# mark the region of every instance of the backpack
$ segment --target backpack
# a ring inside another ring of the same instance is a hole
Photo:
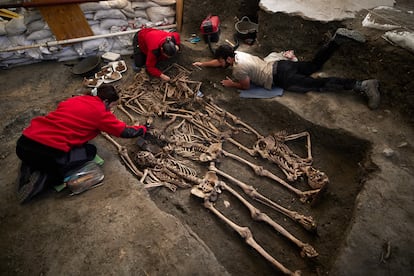
[[[212,15],[208,15],[202,22],[200,27],[200,31],[203,36],[204,40],[208,45],[210,50],[213,54],[214,56],[214,50],[212,49],[211,42],[217,42],[219,41],[220,31],[220,20],[218,16]]]

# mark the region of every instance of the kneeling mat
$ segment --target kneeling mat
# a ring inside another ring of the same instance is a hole
[[[283,94],[283,89],[279,87],[274,87],[273,86],[271,90],[268,90],[263,87],[257,86],[253,84],[252,83],[249,90],[238,90],[240,93],[239,97],[244,98],[272,98],[278,96],[282,96]]]

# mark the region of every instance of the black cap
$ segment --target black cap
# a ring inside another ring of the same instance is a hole
[[[165,42],[163,43],[162,48],[163,52],[168,56],[170,57],[174,56],[177,52],[175,41],[174,37],[167,37]]]

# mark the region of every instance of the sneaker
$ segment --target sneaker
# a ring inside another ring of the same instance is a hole
[[[369,79],[371,80],[366,80],[362,81],[361,85],[361,89],[363,93],[367,96],[368,100],[368,105],[370,109],[374,109],[378,108],[380,101],[380,94],[378,89],[379,85],[379,81],[375,79]]]
[[[30,177],[31,172],[31,168],[27,165],[25,164],[27,163],[22,162],[19,169],[18,182],[18,189],[20,189],[23,185],[27,183]]]
[[[335,33],[335,34],[332,39],[334,41],[340,45],[344,43],[348,42],[352,40],[357,42],[364,43],[366,40],[364,36],[364,35],[357,31],[344,28],[338,28]]]
[[[38,183],[39,182],[42,175],[41,175],[40,171],[33,171],[35,172],[31,173],[26,183],[20,183],[20,186],[17,194],[19,202],[22,204],[28,201],[34,194],[35,189],[36,187],[36,183]]]
[[[97,154],[96,154],[93,160],[95,163],[101,166],[104,164],[104,160]]]
[[[138,73],[139,72],[140,72],[143,67],[139,67],[137,66],[133,63],[132,65],[133,71]]]

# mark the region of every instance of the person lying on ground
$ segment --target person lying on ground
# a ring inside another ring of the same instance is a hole
[[[144,28],[136,33],[133,38],[133,42],[132,42],[134,50],[134,63],[137,68],[141,68],[145,65],[147,71],[151,76],[160,78],[165,81],[169,81],[170,77],[162,73],[162,71],[156,67],[157,63],[162,60],[167,60],[176,55],[180,49],[180,35],[176,32],[167,32],[167,31],[150,28]]]
[[[359,42],[365,42],[364,36],[358,32],[340,27],[330,41],[319,50],[311,61],[278,60],[278,61],[273,60],[269,62],[257,56],[234,50],[230,45],[222,45],[217,48],[215,52],[215,59],[203,62],[199,61],[193,63],[193,65],[203,67],[225,67],[232,66],[232,73],[235,81],[229,78],[222,80],[221,84],[226,87],[234,87],[238,89],[245,90],[250,89],[250,81],[269,90],[274,86],[280,87],[287,91],[304,93],[311,91],[323,92],[328,91],[354,90],[368,99],[368,105],[370,109],[374,109],[378,108],[380,102],[379,83],[377,79],[362,80],[334,77],[318,78],[314,78],[310,75],[322,69],[325,63],[342,44],[353,40]]]
[[[45,186],[62,184],[65,174],[89,161],[94,160],[98,149],[88,142],[96,137],[101,131],[117,137],[132,138],[145,135],[148,128],[144,125],[129,126],[115,117],[111,109],[119,103],[119,96],[115,88],[111,85],[104,84],[92,90],[90,95],[81,95],[70,98],[58,104],[57,109],[44,116],[36,117],[32,119],[29,126],[24,129],[16,145],[16,153],[21,161],[20,174],[18,186],[18,195],[21,203],[26,202],[39,192],[39,187],[35,187],[41,177],[46,177]]]

